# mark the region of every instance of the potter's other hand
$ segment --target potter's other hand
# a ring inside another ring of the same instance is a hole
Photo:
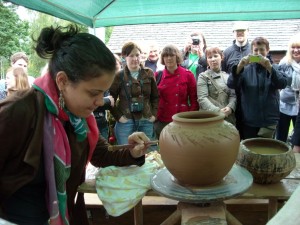
[[[130,154],[131,152],[132,157],[137,158],[143,156],[147,152],[147,148],[150,146],[144,143],[146,143],[150,141],[150,139],[142,132],[135,132],[129,136],[128,139],[128,143],[130,144],[134,144],[134,147],[130,149]]]
[[[227,117],[232,113],[232,109],[229,107],[225,107],[220,110],[220,111],[224,113],[225,115],[225,117]]]
[[[154,122],[156,119],[156,117],[152,115],[149,119],[150,122]]]
[[[293,152],[298,153],[300,153],[300,146],[294,146],[293,148]]]

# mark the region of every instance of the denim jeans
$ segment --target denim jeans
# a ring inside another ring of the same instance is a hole
[[[119,144],[127,144],[128,142],[128,136],[137,131],[143,132],[151,139],[153,136],[153,123],[146,119],[139,120],[135,120],[135,125],[132,119],[127,119],[129,120],[125,123],[116,122],[114,129],[118,145]]]

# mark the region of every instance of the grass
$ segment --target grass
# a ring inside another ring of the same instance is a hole
[[[289,128],[289,134],[291,134],[293,130],[293,124],[291,120]]]

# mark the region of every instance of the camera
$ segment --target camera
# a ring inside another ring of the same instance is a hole
[[[261,59],[259,55],[250,55],[249,57],[249,61],[252,62],[260,62]]]
[[[143,98],[142,97],[140,98],[133,98],[130,105],[130,111],[133,112],[139,112],[143,111],[144,106],[143,102]]]
[[[133,112],[141,112],[143,109],[143,103],[136,102],[132,102],[131,105],[130,111]]]
[[[192,45],[199,45],[200,41],[199,39],[192,39]]]

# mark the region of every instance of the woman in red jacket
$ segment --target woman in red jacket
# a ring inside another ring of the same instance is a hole
[[[156,72],[155,76],[157,80],[157,84],[159,93],[159,103],[157,115],[157,120],[155,123],[155,131],[158,138],[162,130],[168,123],[172,122],[172,116],[177,113],[181,112],[190,111],[197,111],[199,107],[197,100],[196,80],[193,74],[190,70],[184,68],[180,65],[182,62],[182,58],[180,53],[177,47],[173,45],[166,45],[162,51],[161,56],[161,62],[166,68],[162,71]]]

